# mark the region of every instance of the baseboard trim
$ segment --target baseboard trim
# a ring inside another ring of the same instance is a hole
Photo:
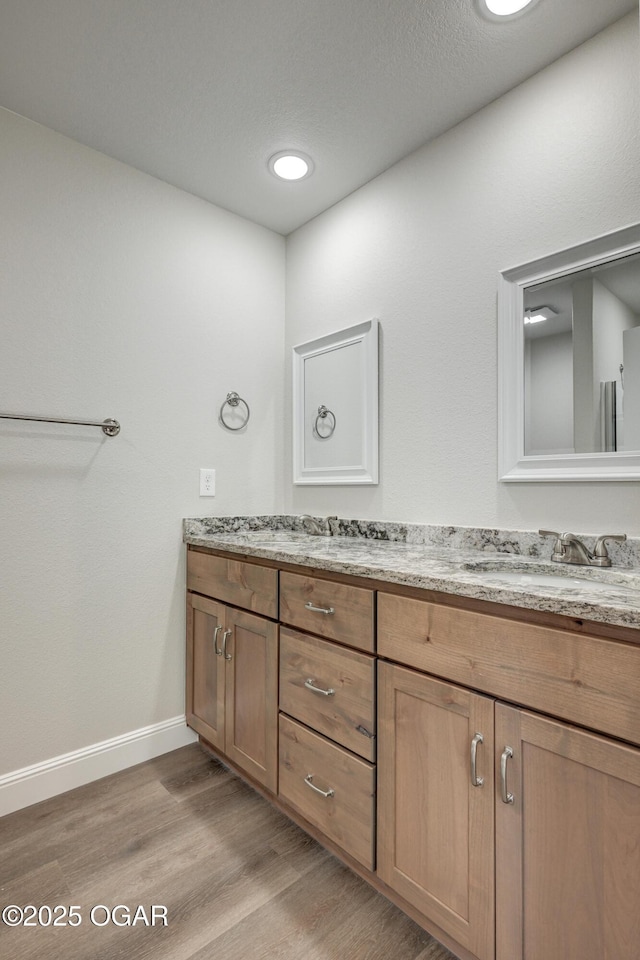
[[[186,725],[185,716],[179,716],[128,733],[12,772],[0,777],[0,817],[10,813],[155,757],[196,741],[197,737]]]

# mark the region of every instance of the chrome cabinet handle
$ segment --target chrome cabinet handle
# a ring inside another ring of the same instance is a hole
[[[221,625],[217,625],[214,629],[213,639],[214,651],[216,656],[222,656],[222,651],[218,647],[217,643],[217,639],[220,631],[221,631],[222,627]]]
[[[304,781],[311,789],[325,798],[329,798],[334,796],[335,792],[332,788],[327,791],[323,791],[312,783],[313,776],[310,774],[304,778]]]
[[[321,688],[315,686],[315,680],[312,678],[308,678],[304,683],[305,688],[313,692],[326,696],[331,696],[335,694],[335,690],[332,688],[325,689]]]
[[[227,661],[232,659],[231,655],[227,651],[227,642],[228,638],[232,633],[232,629],[228,629],[223,632],[222,649],[222,653]]]
[[[305,609],[326,615],[331,615],[335,614],[335,609],[332,607],[320,607],[313,605],[310,601],[305,604]]]
[[[510,746],[506,746],[501,756],[501,778],[502,802],[506,804],[510,804],[514,803],[514,795],[507,790],[507,763],[509,758],[513,757],[513,751]]]
[[[483,743],[483,735],[480,733],[476,733],[471,742],[471,782],[473,787],[481,787],[484,783],[484,777],[477,777],[477,749],[478,745]]]

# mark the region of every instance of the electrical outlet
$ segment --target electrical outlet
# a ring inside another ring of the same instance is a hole
[[[215,469],[209,468],[200,468],[200,497],[204,496],[211,497],[215,496]]]

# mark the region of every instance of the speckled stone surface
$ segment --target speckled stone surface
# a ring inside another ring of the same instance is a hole
[[[607,569],[549,562],[553,543],[539,536],[538,532],[432,526],[339,519],[332,524],[336,536],[311,536],[304,532],[304,522],[295,515],[188,519],[183,522],[185,543],[291,564],[421,588],[603,623],[640,628],[640,540],[629,540],[623,544],[609,544],[614,567]],[[578,534],[591,549],[596,537]],[[553,580],[536,582],[540,574]]]

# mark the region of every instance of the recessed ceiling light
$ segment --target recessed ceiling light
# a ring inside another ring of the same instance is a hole
[[[313,163],[310,157],[297,151],[287,150],[278,152],[271,157],[268,162],[269,169],[274,175],[280,179],[291,181],[304,179],[309,176],[313,171]]]
[[[513,17],[524,12],[538,1],[536,0],[478,0],[481,11],[484,15],[491,19],[498,20]]]

